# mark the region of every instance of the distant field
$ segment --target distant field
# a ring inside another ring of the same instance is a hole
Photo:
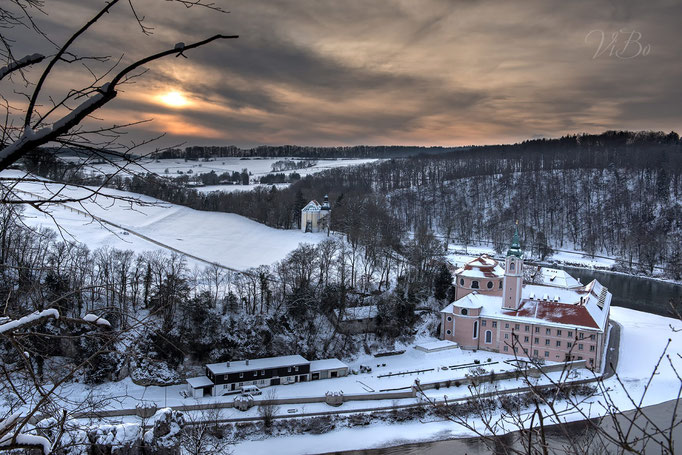
[[[299,161],[304,159],[296,158],[256,158],[258,157],[245,159],[236,157],[210,159],[212,161],[186,161],[182,159],[142,159],[137,163],[125,168],[130,173],[143,173],[150,172],[169,177],[178,177],[186,175],[193,176],[199,175],[213,171],[219,175],[226,172],[241,172],[244,168],[249,172],[252,182],[267,174],[283,172],[287,176],[293,172],[299,173],[302,177],[320,172],[326,169],[359,165],[375,162],[379,159],[331,159],[311,160],[316,162],[315,166],[303,169],[283,171],[272,171],[272,165],[278,161],[289,160]],[[256,185],[211,185],[213,186],[200,188],[201,191],[243,191],[253,189]],[[110,174],[116,171],[115,166],[107,163],[87,165],[84,170],[92,174]],[[288,184],[277,184],[279,188]],[[78,160],[72,157],[71,161]]]
[[[135,198],[153,206],[142,206],[119,201],[107,196],[99,196],[81,203],[68,203],[49,206],[49,216],[27,206],[25,210],[26,224],[34,227],[43,226],[56,230],[55,220],[63,230],[62,234],[65,240],[81,242],[92,249],[107,246],[139,252],[164,248],[126,231],[130,230],[188,254],[235,269],[242,270],[264,264],[271,264],[282,259],[301,243],[316,243],[325,238],[324,234],[306,234],[296,230],[283,230],[271,228],[236,214],[199,211],[182,206],[166,203],[143,195],[106,189],[107,195],[121,195]],[[16,189],[45,197],[57,192],[63,186],[55,184],[21,183]],[[75,196],[82,194],[84,190],[67,187],[62,192],[62,196]],[[121,226],[117,228],[93,220],[78,211],[86,211],[102,220]],[[0,177],[15,177],[22,174],[16,171],[2,171]],[[30,198],[29,194],[19,192],[20,196]],[[207,265],[190,259],[201,267]]]

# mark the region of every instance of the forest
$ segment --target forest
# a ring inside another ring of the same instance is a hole
[[[589,255],[600,254],[618,258],[617,269],[642,274],[652,274],[656,267],[663,267],[665,276],[679,280],[682,275],[682,178],[682,146],[678,133],[609,131],[598,135],[580,135],[527,141],[512,145],[476,147],[441,154],[382,160],[370,165],[332,169],[302,179],[285,188],[257,188],[249,192],[221,193],[201,193],[155,175],[116,176],[109,182],[112,186],[201,210],[233,212],[273,227],[287,229],[298,227],[300,209],[310,200],[328,194],[332,203],[331,230],[345,234],[348,241],[374,251],[389,248],[392,254],[405,255],[404,245],[424,232],[447,243],[492,245],[499,252],[503,251],[517,220],[525,249],[543,259],[554,249],[580,250]],[[102,183],[75,171],[75,167],[34,161],[28,166],[31,170],[50,178],[89,184]]]
[[[140,254],[108,247],[91,250],[82,244],[64,239],[51,229],[33,229],[24,225],[22,211],[4,206],[0,210],[0,294],[6,315],[22,315],[54,307],[65,320],[93,313],[109,322],[111,332],[121,334],[112,346],[107,332],[80,337],[84,330],[66,323],[50,323],[30,329],[35,336],[29,338],[33,367],[42,381],[83,361],[86,365],[76,380],[91,384],[121,379],[129,374],[139,384],[177,383],[186,373],[200,370],[203,363],[299,353],[307,358],[346,357],[360,352],[392,347],[394,342],[412,338],[419,316],[414,313],[418,308],[423,312],[428,331],[436,333],[437,312],[443,304],[453,277],[441,261],[435,261],[439,252],[434,241],[432,250],[413,247],[421,254],[403,258],[381,255],[332,236],[316,245],[302,244],[282,261],[237,273],[212,265],[204,268],[188,264],[185,256],[152,251]],[[343,333],[328,316],[336,311],[342,314],[348,306],[378,305],[381,313],[376,333],[355,335]],[[12,348],[0,343],[0,356],[6,357]],[[435,292],[439,300],[428,298]],[[56,336],[63,341],[50,343]],[[8,358],[9,365],[18,360]]]

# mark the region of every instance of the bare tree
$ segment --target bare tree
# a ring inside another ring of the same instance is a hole
[[[271,428],[275,417],[278,411],[279,407],[277,404],[277,394],[276,389],[271,388],[265,392],[261,401],[258,407],[258,412],[260,416],[263,420],[263,424],[267,432]]]
[[[513,356],[519,367],[517,374],[526,392],[503,393],[492,386],[493,375],[479,367],[474,369],[468,377],[470,397],[462,406],[449,401],[439,402],[421,392],[422,398],[433,407],[436,413],[476,434],[492,452],[510,454],[546,455],[554,453],[579,455],[593,453],[644,454],[652,451],[675,454],[674,433],[681,422],[676,406],[668,420],[658,421],[644,406],[644,401],[653,380],[664,362],[670,364],[678,379],[677,404],[682,393],[682,377],[678,374],[672,358],[668,353],[669,341],[650,374],[642,394],[638,397],[632,396],[626,383],[614,372],[618,387],[627,397],[627,407],[614,398],[618,391],[606,385],[603,378],[595,376],[589,383],[584,380],[574,382],[574,372],[568,362],[556,376],[548,375],[536,359]],[[565,419],[565,415],[579,415],[586,430],[580,433]],[[524,352],[516,334],[508,345],[512,352]],[[590,398],[598,398],[598,410],[587,404]],[[513,437],[503,437],[511,433]]]
[[[230,454],[229,447],[232,441],[225,433],[225,428],[221,426],[222,414],[221,409],[217,408],[211,408],[198,411],[184,412],[185,422],[185,426],[182,431],[180,444],[183,450],[189,455],[218,454]]]

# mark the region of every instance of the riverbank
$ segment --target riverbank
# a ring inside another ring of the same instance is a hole
[[[629,396],[638,401],[641,397],[643,406],[656,405],[676,398],[680,383],[672,367],[682,371],[682,360],[678,356],[682,351],[682,322],[673,319],[623,308],[613,307],[612,318],[623,327],[620,335],[619,360],[616,371],[617,375],[604,381],[602,386],[609,391],[609,399],[619,406],[623,412],[633,408]],[[269,453],[276,448],[281,454],[322,453],[334,453],[401,446],[427,442],[474,437],[475,433],[459,424],[442,419],[430,421],[416,421],[387,424],[374,424],[363,427],[335,429],[324,434],[305,434],[244,441],[233,446],[235,455]],[[568,407],[563,410],[561,423],[584,420],[586,415],[592,418],[602,415],[606,402],[600,394],[581,402],[579,409]],[[672,362],[660,365],[649,386],[647,384],[666,345]],[[411,453],[397,451],[378,453]],[[440,390],[441,394],[446,395],[447,390]],[[337,452],[328,451],[333,447]]]

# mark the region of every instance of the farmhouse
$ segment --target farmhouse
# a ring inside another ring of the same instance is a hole
[[[596,280],[584,286],[565,272],[552,269],[539,270],[539,284],[523,284],[523,254],[516,231],[503,268],[495,259],[484,255],[471,261],[455,272],[455,300],[441,311],[441,339],[457,342],[461,348],[490,350],[539,360],[560,361],[585,359],[587,366],[593,369],[601,368],[608,326],[611,297],[611,293]]]
[[[314,380],[346,376],[348,372],[348,366],[337,359],[327,359],[310,362],[300,355],[285,356],[216,363],[206,365],[206,375],[187,379],[189,393],[196,398],[207,396],[219,396],[232,393],[240,393],[245,386],[256,386],[260,388],[274,385],[289,384]]]
[[[328,196],[325,195],[323,204],[320,204],[315,200],[310,201],[301,211],[301,230],[304,232],[321,232],[328,228],[329,224],[329,216],[331,212]]]

